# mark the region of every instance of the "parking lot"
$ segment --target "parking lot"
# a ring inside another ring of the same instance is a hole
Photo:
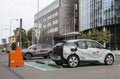
[[[0,79],[9,79],[7,78],[12,79],[109,79],[107,78],[112,79],[119,79],[120,77],[119,72],[120,74],[120,55],[116,56],[115,63],[113,65],[109,66],[98,64],[83,64],[76,68],[70,68],[66,66],[62,67],[60,66],[56,66],[54,62],[53,63],[50,59],[38,58],[34,58],[31,60],[29,60],[25,61],[25,65],[24,67],[10,68],[8,66],[8,54],[4,53],[0,53],[0,69],[1,67],[0,74]]]
[[[34,60],[34,59],[30,61],[25,61],[25,65],[35,68],[40,70],[47,71],[59,70],[63,70],[70,69],[72,68],[69,68],[69,67],[65,65],[66,66],[60,66],[56,65],[53,61],[49,59],[47,60],[44,59],[40,60]],[[92,68],[96,68],[109,67],[103,64],[93,64],[85,63],[81,63],[81,65],[76,68],[89,68],[87,69]],[[120,63],[117,59],[114,64],[111,66],[120,66]]]

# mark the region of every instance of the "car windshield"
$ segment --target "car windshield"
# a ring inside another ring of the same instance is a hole
[[[28,49],[32,49],[37,45],[33,45],[29,47],[28,48]]]
[[[54,46],[56,47],[57,46],[62,46],[64,44],[62,43],[58,43]]]

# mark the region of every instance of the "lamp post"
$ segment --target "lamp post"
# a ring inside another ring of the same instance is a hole
[[[39,13],[39,0],[38,1],[37,7],[38,11]]]
[[[20,19],[10,19],[10,33],[9,38],[11,35],[11,31],[12,21],[15,21],[13,20],[18,21]],[[8,50],[11,50],[10,45],[11,47],[11,42],[9,40],[9,47],[10,49]]]
[[[11,19],[10,22],[10,37],[11,35],[11,30],[12,22],[13,20],[18,21],[20,19]]]
[[[37,24],[36,35],[37,33],[37,37],[36,40],[38,45],[39,43],[39,20],[38,18]],[[37,0],[37,6],[38,12],[36,13],[39,13],[39,0]]]

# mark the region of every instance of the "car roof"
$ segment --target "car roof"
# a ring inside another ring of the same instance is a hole
[[[95,40],[87,39],[76,39],[72,40],[68,40],[65,42],[72,42],[83,41],[93,41]]]

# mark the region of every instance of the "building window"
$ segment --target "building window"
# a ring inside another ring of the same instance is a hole
[[[56,11],[55,16],[58,16],[58,12],[57,13]]]
[[[58,27],[52,29],[51,30],[50,28],[49,33],[53,33],[58,31]]]
[[[53,25],[58,24],[58,20],[54,20],[53,23]]]
[[[52,14],[51,17],[54,18],[54,14]]]
[[[44,23],[43,28],[46,28],[46,24],[45,25]]]
[[[44,23],[46,20],[46,18],[44,18],[43,21]]]
[[[50,27],[51,26],[51,22],[50,21],[47,25],[47,27]]]

